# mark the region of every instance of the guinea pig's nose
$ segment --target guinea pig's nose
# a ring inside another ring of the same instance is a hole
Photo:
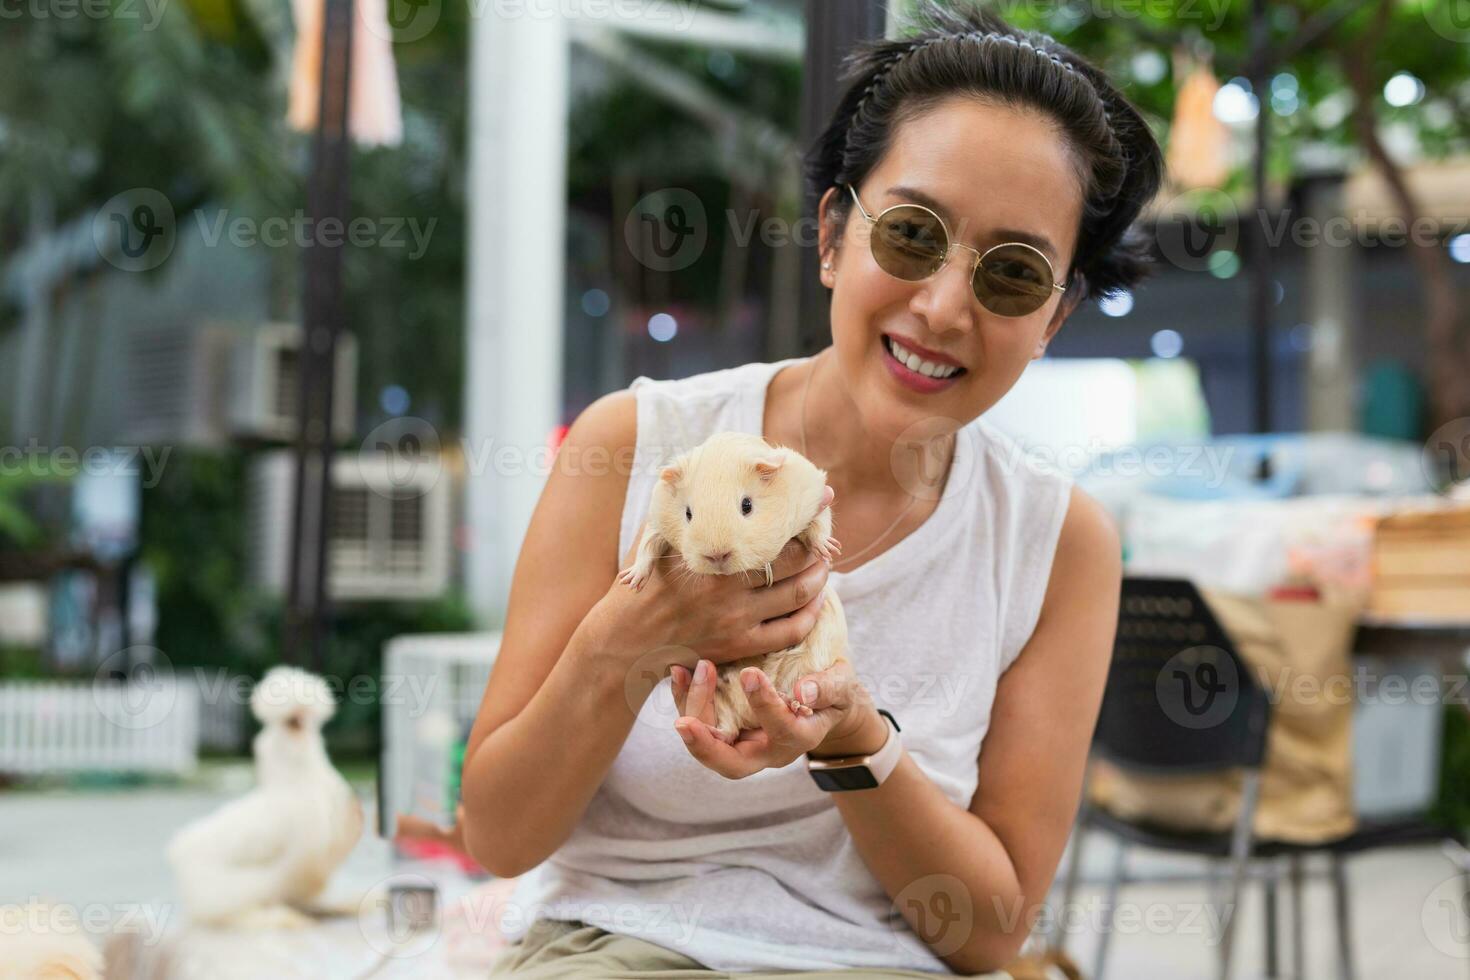
[[[720,565],[730,558],[732,551],[726,551],[718,554],[706,554],[704,557],[711,563],[715,565]]]

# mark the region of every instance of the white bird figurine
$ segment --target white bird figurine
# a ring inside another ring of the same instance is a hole
[[[293,667],[275,667],[256,685],[251,698],[251,711],[264,727],[253,741],[257,788],[175,833],[166,850],[184,905],[195,923],[245,929],[299,928],[313,921],[305,913],[361,837],[364,811],[350,787],[330,763],[321,733],[322,725],[335,713],[335,701],[328,685],[319,677]]]

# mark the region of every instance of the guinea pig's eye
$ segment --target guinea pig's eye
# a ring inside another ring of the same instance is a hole
[[[686,517],[686,521],[692,521],[692,513],[690,508],[686,504],[685,513]]]
[[[749,515],[753,509],[753,505],[750,497],[747,496],[742,498],[741,505],[741,511],[743,515]]]

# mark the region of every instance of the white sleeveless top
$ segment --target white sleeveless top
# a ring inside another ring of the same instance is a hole
[[[885,968],[953,973],[914,933],[861,858],[832,799],[812,782],[803,760],[731,781],[693,759],[672,725],[678,715],[666,676],[649,696],[612,767],[572,835],[553,855],[518,881],[499,925],[507,939],[518,940],[534,918],[575,919],[665,946],[719,971]],[[1031,466],[1013,442],[981,418],[962,428],[942,498],[922,525],[855,570],[829,573],[846,611],[851,662],[878,704],[897,717],[908,754],[956,806],[969,808],[978,781],[977,763],[999,677],[1018,655],[1035,627],[1069,496],[1071,478]],[[772,375],[804,357],[754,363],[675,380],[636,379],[637,449],[622,516],[618,561],[632,547],[661,464],[720,430],[762,434],[765,394]],[[840,539],[840,500],[834,526]]]

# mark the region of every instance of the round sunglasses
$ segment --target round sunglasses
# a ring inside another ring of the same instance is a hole
[[[917,204],[895,204],[874,217],[864,207],[853,184],[847,186],[871,230],[870,247],[875,262],[888,274],[908,282],[920,282],[936,274],[947,262],[952,248],[963,248],[977,255],[971,276],[972,292],[986,309],[1000,316],[1017,317],[1033,313],[1047,302],[1054,291],[1064,292],[1067,285],[1057,283],[1048,257],[1033,246],[1017,242],[996,244],[983,252],[953,240],[943,219],[931,209]]]

